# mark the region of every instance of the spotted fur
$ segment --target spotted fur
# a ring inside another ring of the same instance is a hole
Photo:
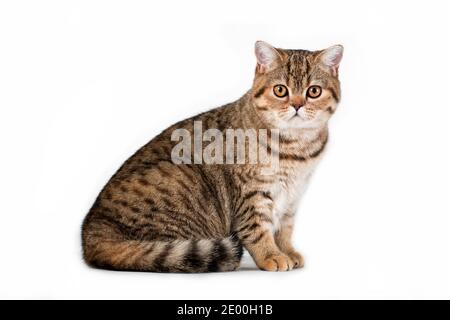
[[[316,165],[323,153],[328,139],[327,123],[340,99],[338,68],[342,51],[340,46],[318,51],[276,49],[263,42],[256,42],[257,65],[253,87],[237,101],[182,121],[165,130],[130,157],[104,187],[84,221],[82,229],[82,242],[85,261],[91,266],[109,269],[160,272],[195,272],[228,271],[238,268],[244,246],[249,251],[258,266],[264,270],[289,270],[303,265],[303,258],[291,245],[294,215],[300,198]],[[215,128],[222,130],[229,128],[280,129],[280,144],[276,151],[273,146],[265,145],[275,156],[279,154],[280,168],[271,175],[260,174],[264,164],[219,165],[185,164],[178,165],[171,162],[171,151],[176,142],[171,141],[172,130],[183,128],[192,133],[194,121],[202,121],[203,129]],[[310,85],[320,85],[323,91],[321,97],[311,100],[305,95]],[[290,93],[286,98],[278,98],[273,93],[273,87],[278,84],[286,85]],[[293,106],[300,106],[297,112]]]

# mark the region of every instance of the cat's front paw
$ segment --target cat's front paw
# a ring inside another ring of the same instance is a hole
[[[294,251],[290,252],[289,251],[288,255],[291,260],[293,263],[293,268],[302,268],[304,265],[304,259],[302,255],[298,252]]]
[[[275,254],[277,255],[272,255],[266,258],[260,263],[258,265],[259,268],[266,271],[287,271],[292,270],[295,264],[293,260],[290,259],[288,255],[282,254]]]

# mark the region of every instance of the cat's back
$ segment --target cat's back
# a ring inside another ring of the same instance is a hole
[[[94,232],[98,232],[104,238],[127,237],[151,240],[159,239],[167,240],[185,238],[213,238],[222,237],[229,232],[230,224],[224,205],[228,192],[223,182],[224,175],[216,166],[207,168],[206,166],[193,164],[175,164],[172,160],[172,151],[178,142],[172,140],[172,135],[175,130],[183,130],[189,133],[193,139],[195,122],[201,123],[203,131],[209,128],[223,129],[230,126],[230,115],[235,113],[237,103],[231,103],[176,123],[162,132],[141,148],[124,163],[103,188],[83,223],[83,238],[85,239]],[[174,230],[170,230],[170,225],[174,226]]]

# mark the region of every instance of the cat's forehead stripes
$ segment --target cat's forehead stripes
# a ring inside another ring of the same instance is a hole
[[[324,69],[320,68],[317,59],[319,52],[317,51],[297,50],[277,49],[285,54],[283,63],[276,69],[267,75],[265,86],[270,86],[281,80],[285,84],[289,87],[293,94],[302,94],[310,85],[315,84],[319,85],[330,90],[336,102],[340,100],[339,84],[337,78],[331,77]],[[263,91],[261,90],[258,95],[261,95]]]
[[[307,86],[308,79],[311,71],[311,67],[313,55],[313,52],[308,51],[304,50],[284,50],[285,53],[287,53],[287,60],[283,66],[282,65],[284,79],[290,88],[295,92],[300,92],[303,88]]]
[[[277,49],[285,54],[283,63],[277,68],[266,75],[265,86],[270,86],[277,82],[281,81],[289,87],[295,94],[299,94],[309,86],[312,79],[320,80],[322,77],[316,71],[315,67],[317,63],[315,62],[316,52],[313,52],[305,50],[289,50]]]
[[[284,84],[289,87],[293,95],[303,95],[309,86],[313,85],[318,85],[329,90],[337,103],[340,99],[340,93],[339,82],[337,78],[332,76],[318,65],[317,57],[322,52],[318,51],[280,49],[276,49],[284,54],[283,63],[277,68],[266,74],[255,86],[254,97],[257,98],[261,97],[267,89],[277,84]]]

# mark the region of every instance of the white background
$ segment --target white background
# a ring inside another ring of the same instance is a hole
[[[0,194],[0,298],[133,298],[156,299],[210,298],[259,299],[343,298],[450,298],[450,207],[448,202],[450,174],[449,127],[449,23],[447,1],[222,1],[79,1],[2,1],[0,5],[0,128],[1,143]],[[284,273],[269,273],[255,270],[250,260],[246,258],[242,272],[193,275],[110,272],[90,269],[81,261],[80,224],[102,186],[128,156],[167,126],[181,119],[237,99],[250,87],[255,65],[253,44],[260,39],[283,48],[321,49],[337,43],[346,46],[341,71],[343,100],[331,123],[331,144],[315,175],[298,213],[295,241],[306,260],[305,269]]]

